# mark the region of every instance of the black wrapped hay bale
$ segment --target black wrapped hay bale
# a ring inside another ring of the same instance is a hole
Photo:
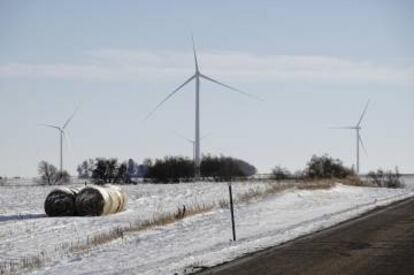
[[[123,211],[126,205],[127,197],[125,193],[119,187],[111,185],[97,186],[92,185],[84,188],[80,191],[76,197],[75,205],[78,215],[83,216],[96,216],[107,215],[117,213]]]
[[[76,208],[75,203],[76,197],[79,192],[79,188],[58,187],[52,190],[48,195],[45,201],[44,205],[45,211],[47,215],[52,217],[59,216],[72,216],[76,215]]]

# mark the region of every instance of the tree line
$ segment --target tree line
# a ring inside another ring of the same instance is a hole
[[[92,181],[96,184],[104,184],[108,183],[115,184],[134,184],[138,183],[138,179],[145,182],[160,183],[171,183],[188,182],[193,181],[195,174],[195,168],[194,161],[186,157],[178,156],[168,156],[158,159],[146,159],[140,165],[132,159],[123,162],[119,162],[116,158],[99,158],[84,160],[77,168],[78,178]],[[346,167],[340,159],[336,159],[326,154],[320,156],[314,155],[310,159],[303,170],[299,170],[293,173],[287,169],[280,166],[275,166],[272,170],[270,177],[275,181],[288,179],[299,180],[311,180],[315,179],[356,177],[358,176],[353,169]],[[202,157],[200,171],[202,180],[217,181],[223,181],[242,180],[254,175],[258,172],[255,167],[247,161],[232,157],[220,155],[220,156],[206,155]],[[56,167],[42,160],[39,164],[40,183],[49,185],[67,183],[70,179],[69,173],[65,171],[60,172]],[[401,187],[400,174],[396,168],[395,172],[390,170],[386,171],[381,170],[368,172],[367,179],[376,186],[397,187]]]
[[[195,173],[195,166],[194,161],[188,158],[180,156],[167,156],[161,159],[145,159],[141,165],[131,159],[120,163],[116,158],[99,158],[84,160],[77,168],[78,178],[92,181],[97,184],[104,184],[108,183],[115,184],[123,183],[130,184],[137,183],[138,178],[146,182],[161,183],[173,183],[193,181]],[[229,181],[235,179],[246,178],[255,174],[257,170],[254,166],[246,161],[232,157],[226,156],[216,156],[208,155],[202,157],[200,169],[202,179],[217,181]],[[39,171],[42,183],[51,185],[52,184],[66,183],[69,179],[69,175],[65,170],[61,173],[68,176],[64,178],[59,177],[60,172],[52,165],[43,161],[39,165]]]

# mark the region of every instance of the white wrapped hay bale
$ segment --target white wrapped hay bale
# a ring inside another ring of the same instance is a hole
[[[75,203],[76,197],[80,190],[80,188],[70,187],[59,187],[54,189],[50,192],[46,198],[44,205],[45,211],[48,216],[72,216],[76,215],[76,208]]]
[[[127,199],[126,193],[122,191],[120,187],[112,185],[108,185],[100,186],[92,185],[84,188],[80,191],[76,197],[76,210],[78,215],[83,216],[96,216],[107,215],[117,213],[123,211],[126,205]]]

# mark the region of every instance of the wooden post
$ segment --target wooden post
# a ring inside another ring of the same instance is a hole
[[[231,217],[232,227],[233,241],[236,241],[236,232],[234,216],[233,195],[232,197],[232,187],[231,182],[228,184],[229,188],[230,205]]]

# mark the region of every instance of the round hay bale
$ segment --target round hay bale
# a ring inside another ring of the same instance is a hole
[[[97,186],[91,185],[93,186],[88,186],[82,189],[77,196],[75,203],[78,214],[82,216],[96,216],[107,215],[117,213],[123,210],[126,204],[126,195],[119,187],[111,185]]]
[[[62,216],[72,216],[76,215],[76,208],[75,204],[76,196],[79,192],[79,188],[58,187],[54,189],[50,192],[46,198],[44,205],[45,211],[47,215],[51,217]]]
[[[117,213],[123,211],[126,204],[127,196],[125,192],[123,192],[121,188],[117,186],[111,185],[104,185],[105,189],[108,193],[109,195],[109,199],[110,203],[108,203],[108,207],[104,210],[105,216],[106,214],[110,214]]]

